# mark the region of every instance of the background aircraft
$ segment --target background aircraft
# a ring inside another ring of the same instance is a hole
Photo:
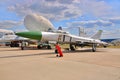
[[[20,37],[16,35],[15,35],[14,31],[10,30],[2,29],[0,29],[0,43],[2,43],[6,45],[6,46],[17,47],[19,46],[20,41],[23,41],[24,39],[24,41],[29,39],[21,37]]]

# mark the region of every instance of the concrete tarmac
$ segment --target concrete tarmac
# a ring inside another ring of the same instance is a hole
[[[56,57],[56,54],[54,54],[54,50],[21,50],[18,48],[5,48],[1,47],[0,50],[0,80],[120,80],[120,49],[106,48],[99,48],[98,47],[97,52],[91,52],[91,50],[86,48],[85,48],[80,49],[74,52],[67,51],[63,51],[64,55],[64,57]]]

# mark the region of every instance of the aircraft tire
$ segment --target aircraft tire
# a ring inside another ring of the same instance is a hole
[[[93,44],[92,47],[92,52],[96,52],[96,44]]]
[[[21,50],[24,50],[24,48],[25,47],[21,46]]]
[[[56,55],[58,52],[56,48],[55,51]]]
[[[70,49],[71,51],[75,51],[75,49],[71,43],[70,45]]]
[[[49,46],[48,44],[47,49],[52,49],[50,45]]]
[[[39,45],[36,47],[39,49],[43,48]]]

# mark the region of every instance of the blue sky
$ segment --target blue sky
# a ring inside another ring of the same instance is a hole
[[[51,21],[53,25],[57,28],[60,26],[65,27],[72,27],[73,29],[69,31],[76,34],[77,31],[75,27],[79,27],[81,26],[85,28],[86,33],[91,34],[95,33],[98,30],[103,30],[103,33],[102,38],[120,38],[120,0],[0,0],[0,28],[5,29],[10,29],[16,31],[22,31],[26,29],[23,22],[24,20],[24,18],[27,14],[36,13],[45,17]]]

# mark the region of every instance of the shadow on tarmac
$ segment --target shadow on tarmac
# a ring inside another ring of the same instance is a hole
[[[49,53],[51,52],[47,53],[40,53],[32,54],[28,54],[16,55],[2,56],[0,56],[0,58],[10,58],[23,57],[35,56],[46,55],[52,55],[56,53],[53,52]],[[65,54],[68,53],[87,53],[91,52],[92,53],[96,53],[91,51],[91,49],[86,49],[84,50],[80,50],[70,51],[66,51],[68,50],[63,51],[63,55],[65,52]],[[18,51],[18,49],[14,50],[6,50],[9,51]],[[97,50],[96,52],[104,52],[106,51],[101,51],[103,50],[99,51]],[[54,58],[56,58],[56,56],[51,57]],[[6,51],[5,49],[4,51]]]
[[[14,49],[4,50],[0,50],[1,52],[12,51],[19,51],[17,50],[21,51],[34,50],[53,50],[51,49],[27,49],[21,50],[19,47],[18,49]]]
[[[55,53],[53,52],[51,53],[40,53],[32,54],[28,54],[18,55],[14,55],[10,56],[12,55],[8,56],[0,56],[0,58],[11,58],[22,57],[26,57],[33,56],[46,55],[53,55]]]

